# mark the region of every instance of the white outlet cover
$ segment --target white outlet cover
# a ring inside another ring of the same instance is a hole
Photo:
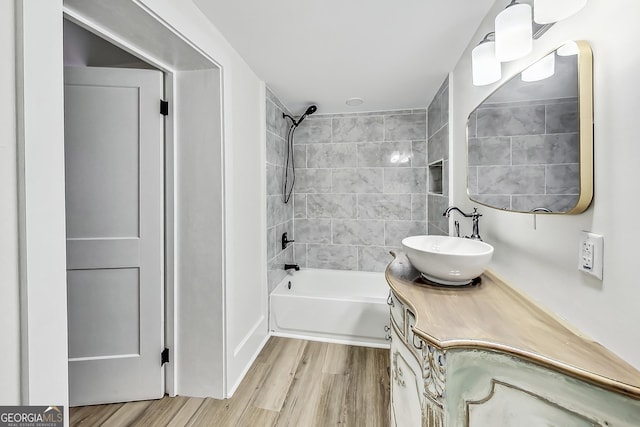
[[[581,232],[578,250],[578,270],[594,276],[601,280],[603,279],[603,249],[604,245],[603,243],[604,237],[600,235],[586,231]],[[587,262],[589,258],[591,258],[591,263]],[[589,249],[592,248],[591,254],[589,254]],[[589,264],[591,264],[591,268],[589,269]]]

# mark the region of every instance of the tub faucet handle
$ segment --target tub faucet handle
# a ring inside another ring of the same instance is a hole
[[[288,232],[284,232],[282,235],[281,239],[282,245],[282,250],[286,249],[288,244],[291,243],[295,242],[295,240],[288,240],[287,233]]]

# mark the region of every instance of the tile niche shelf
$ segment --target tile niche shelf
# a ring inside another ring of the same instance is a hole
[[[443,195],[443,160],[439,160],[428,165],[428,190],[429,194]]]

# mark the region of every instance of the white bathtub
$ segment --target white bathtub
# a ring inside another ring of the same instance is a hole
[[[270,328],[273,335],[287,337],[375,347],[389,348],[389,343],[385,338],[386,334],[385,327],[389,325],[389,310],[386,302],[389,290],[383,273],[375,273],[333,270],[304,269],[287,276],[273,291],[270,296]],[[287,286],[291,283],[291,289]]]

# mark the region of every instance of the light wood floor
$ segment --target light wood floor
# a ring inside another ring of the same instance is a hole
[[[70,426],[174,426],[217,426],[252,427],[282,426],[301,427],[349,426],[384,427],[389,426],[389,350],[340,345],[272,337],[265,346],[232,398],[224,400],[179,397],[148,401],[70,408]]]

